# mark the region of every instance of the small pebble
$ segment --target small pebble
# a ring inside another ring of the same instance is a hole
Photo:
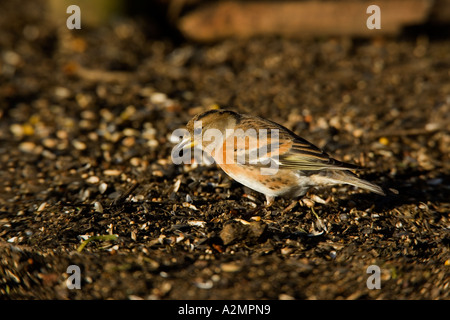
[[[141,165],[141,159],[137,157],[134,157],[129,160],[131,165],[136,167]]]
[[[242,268],[240,265],[234,262],[229,262],[231,263],[225,263],[221,264],[220,269],[224,272],[232,273],[240,271]]]
[[[290,253],[294,250],[291,248],[286,247],[281,249],[281,254],[285,255]]]
[[[30,153],[34,152],[34,150],[36,146],[36,144],[32,142],[22,142],[19,146],[19,150],[23,152]]]
[[[80,150],[84,150],[88,147],[87,146],[85,143],[78,140],[74,140],[73,139],[72,144],[75,148],[76,149],[82,151]]]
[[[24,136],[30,136],[34,134],[34,127],[27,123],[22,125],[20,124],[13,124],[10,126],[10,130],[13,134],[15,136],[21,138]]]
[[[156,133],[156,129],[150,127],[146,129],[145,129],[142,134],[142,138],[146,139],[147,140],[154,140]]]
[[[94,211],[99,213],[103,213],[103,207],[100,202],[96,201],[95,203],[94,201]]]
[[[151,102],[155,104],[159,104],[164,103],[167,99],[167,95],[163,93],[156,92],[156,93],[151,94],[150,99]]]
[[[382,137],[379,139],[379,143],[386,146],[389,145],[389,141],[388,138],[384,137]]]
[[[95,176],[90,176],[90,177],[86,179],[86,182],[93,184],[95,184],[99,183],[100,180],[99,177]]]
[[[204,289],[207,290],[212,288],[213,286],[213,282],[210,280],[208,280],[204,282],[197,282],[193,283],[200,289]]]
[[[282,293],[283,294],[280,294],[278,298],[280,299],[278,300],[295,300],[295,298],[290,295]]]
[[[39,212],[43,211],[47,205],[46,201],[45,203],[44,201],[38,208],[36,211]]]
[[[442,178],[433,178],[435,179],[431,179],[427,181],[427,184],[430,185],[434,186],[442,184],[443,180]]]
[[[13,51],[9,50],[3,53],[3,59],[5,62],[5,63],[13,66],[17,66],[21,63],[22,59],[21,59],[20,55]]]
[[[14,236],[14,237],[8,239],[7,242],[9,243],[13,243],[17,242],[18,237]]]
[[[57,145],[57,140],[52,138],[45,138],[44,140],[43,138],[42,144],[47,148],[52,149],[56,147]]]
[[[139,131],[135,129],[131,128],[125,128],[123,131],[123,135],[127,137],[136,137],[140,135]]]
[[[355,129],[353,132],[353,136],[357,138],[359,138],[363,135],[364,131],[361,129]]]
[[[153,139],[154,140],[149,140],[147,143],[148,146],[152,148],[158,147],[159,145],[158,141]]]
[[[116,169],[108,169],[103,171],[103,174],[109,176],[117,176],[121,174],[121,171]]]
[[[64,99],[70,97],[71,93],[70,90],[64,87],[56,87],[54,90],[54,94],[59,98]]]
[[[135,143],[135,137],[131,136],[127,136],[129,137],[125,137],[122,141],[122,144],[126,147],[132,147]]]
[[[181,180],[179,178],[174,184],[173,188],[173,192],[176,192],[174,193],[178,192],[179,189],[181,184]]]
[[[192,221],[188,221],[187,224],[191,226],[195,226],[202,227],[202,228],[206,226],[206,222],[204,221],[194,220],[190,220]]]

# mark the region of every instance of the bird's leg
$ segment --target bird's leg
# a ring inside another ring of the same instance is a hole
[[[270,207],[274,202],[275,201],[275,197],[274,196],[270,196],[266,195],[266,207]]]
[[[248,212],[247,212],[246,216],[250,217],[257,214],[259,211],[263,211],[267,213],[268,212],[264,209],[267,209],[274,203],[275,197],[266,196],[266,202],[264,205],[260,204],[258,204],[256,208]]]

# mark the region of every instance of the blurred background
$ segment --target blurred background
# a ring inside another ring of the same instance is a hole
[[[168,0],[140,1],[100,0],[92,1],[12,0],[0,2],[0,256],[0,295],[9,299],[362,299],[448,299],[450,147],[450,0],[238,1]],[[227,108],[277,121],[339,159],[367,167],[360,175],[390,191],[384,199],[343,186],[312,192],[318,197],[292,204],[290,199],[279,199],[269,211],[261,207],[264,197],[234,182],[214,166],[175,166],[171,161],[172,131],[183,127],[194,114],[213,108]],[[365,269],[374,262],[382,267],[383,290],[367,290]],[[66,267],[75,263],[83,269],[82,290],[68,290],[65,285]],[[381,29],[369,29],[367,8],[374,3],[380,7]],[[117,241],[90,242],[80,254],[73,254],[82,241],[92,236],[117,234]],[[70,4],[80,7],[81,29],[68,29],[66,23],[73,13],[66,13]],[[317,231],[316,212],[329,232]]]

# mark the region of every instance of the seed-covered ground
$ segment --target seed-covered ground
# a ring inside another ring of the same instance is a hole
[[[41,15],[45,2],[3,1],[0,6],[0,295],[2,299],[423,299],[450,299],[450,234],[450,43],[447,38],[435,38],[419,32],[393,39],[360,40],[339,38],[308,40],[262,37],[245,40],[230,39],[203,45],[167,38],[151,23],[142,19],[118,19],[106,26],[69,31],[65,26],[57,28]],[[217,106],[266,118],[282,124],[339,159],[366,167],[359,176],[383,187],[388,194],[384,197],[346,186],[311,190],[304,199],[278,199],[271,208],[264,207],[264,196],[238,184],[213,165],[174,165],[170,157],[174,144],[170,134],[197,113]],[[66,284],[70,264],[81,268],[81,290],[69,289]],[[372,265],[379,266],[381,289],[369,289],[367,283]]]

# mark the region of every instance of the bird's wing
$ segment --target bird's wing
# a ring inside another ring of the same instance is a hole
[[[297,136],[291,143],[291,146],[288,151],[279,155],[280,168],[298,170],[317,170],[330,169],[339,170],[358,169],[359,167],[355,165],[339,161],[330,157],[327,153],[305,140]]]
[[[245,164],[260,166],[267,166],[270,162],[275,162],[279,169],[306,170],[315,170],[332,169],[339,170],[358,169],[359,167],[354,165],[342,162],[332,158],[322,150],[306,140],[298,136],[288,129],[274,122],[265,119],[252,117],[242,119],[235,129],[235,136],[233,137],[234,155],[234,160],[245,159]]]

